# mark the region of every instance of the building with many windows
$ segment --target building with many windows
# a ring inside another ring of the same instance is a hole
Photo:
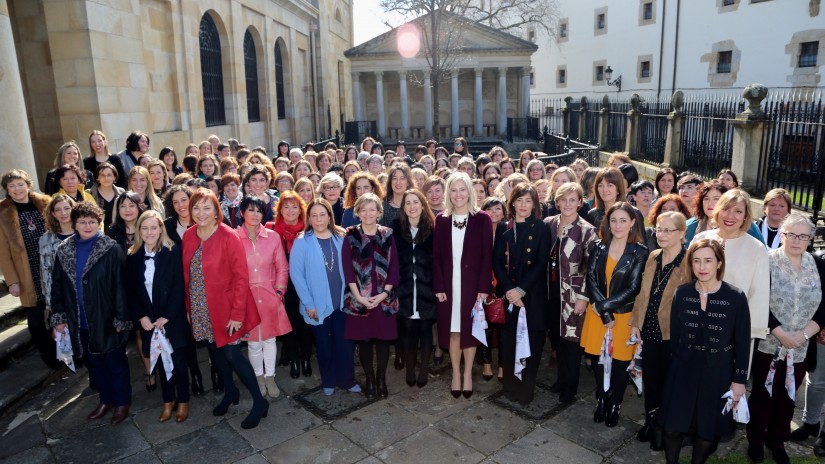
[[[77,140],[85,157],[88,153],[87,137],[93,129],[101,129],[108,137],[111,151],[121,150],[129,133],[138,128],[151,136],[150,154],[156,155],[163,146],[173,146],[181,156],[187,143],[202,141],[212,132],[224,140],[233,136],[251,146],[261,145],[273,150],[280,139],[296,143],[320,139],[335,131],[351,112],[349,63],[342,53],[352,47],[352,0],[111,0],[104,2],[88,0],[0,0],[0,102],[6,110],[0,120],[0,142],[20,149],[0,157],[0,168],[22,167],[42,174],[52,166],[57,148],[66,140]]]
[[[620,79],[621,99],[633,94],[670,96],[676,88],[691,93],[740,89],[753,82],[759,82],[771,89],[821,87],[825,57],[825,17],[820,0],[631,0],[584,2],[577,0],[559,0],[559,18],[554,41],[540,31],[535,38],[540,50],[534,55],[535,80],[534,97],[615,95],[619,88],[615,81]]]

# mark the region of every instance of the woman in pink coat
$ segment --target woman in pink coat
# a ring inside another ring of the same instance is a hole
[[[244,338],[248,343],[249,360],[255,372],[259,388],[271,397],[276,398],[281,394],[274,380],[276,361],[276,337],[290,332],[292,328],[285,310],[283,297],[286,292],[289,270],[281,239],[276,232],[268,230],[261,225],[266,205],[262,199],[254,196],[246,196],[240,203],[240,209],[245,225],[235,230],[246,252],[250,290],[249,301],[255,305],[261,320],[261,324],[252,329]]]

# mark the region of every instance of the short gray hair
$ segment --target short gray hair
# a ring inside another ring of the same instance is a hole
[[[792,228],[793,226],[801,224],[807,226],[809,229],[809,235],[814,236],[816,231],[816,227],[808,217],[802,213],[797,211],[791,211],[789,215],[784,219],[780,227],[780,232],[786,232]]]
[[[321,179],[319,183],[319,189],[323,187],[326,184],[332,183],[336,183],[342,191],[344,187],[344,182],[342,178],[337,173],[333,172],[329,172],[324,175]]]

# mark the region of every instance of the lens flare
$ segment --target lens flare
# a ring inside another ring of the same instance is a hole
[[[419,53],[421,46],[421,41],[420,32],[418,28],[411,24],[406,24],[399,27],[397,33],[397,45],[400,55],[405,58],[414,58]]]

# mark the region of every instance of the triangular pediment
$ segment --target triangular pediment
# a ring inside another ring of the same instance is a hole
[[[449,13],[440,13],[448,17],[450,27],[461,28],[461,41],[464,52],[478,55],[491,54],[531,55],[539,48],[536,44],[485,25],[468,20]],[[397,34],[402,25],[362,44],[345,51],[345,56],[351,59],[382,57],[400,57],[397,47]],[[429,14],[405,23],[417,26],[422,33],[429,34],[430,27]],[[424,57],[423,50],[418,57]]]

